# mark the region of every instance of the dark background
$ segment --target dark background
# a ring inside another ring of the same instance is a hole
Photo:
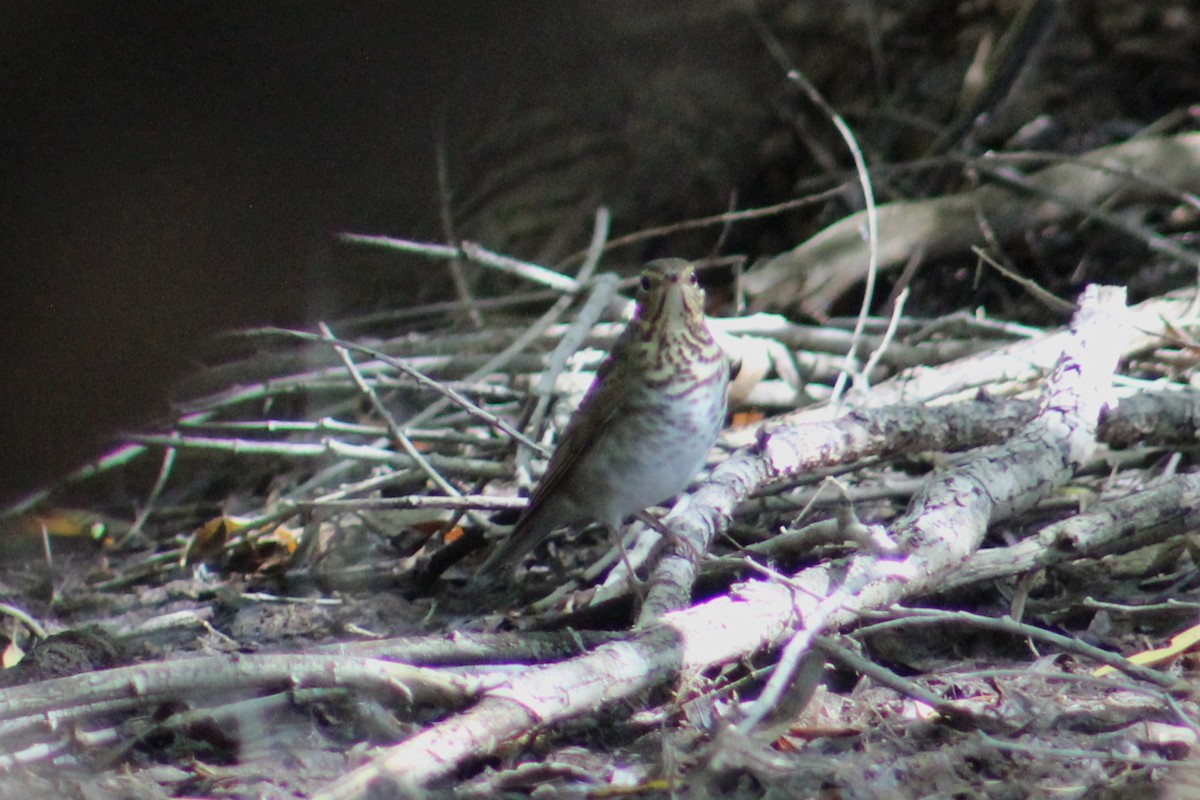
[[[487,100],[490,83],[521,79],[513,70],[534,70],[547,42],[568,49],[577,29],[560,3],[405,2],[373,5],[311,4],[108,3],[6,4],[0,40],[0,257],[5,267],[0,303],[0,499],[11,499],[98,453],[113,433],[165,414],[169,386],[192,366],[200,341],[215,331],[258,323],[297,323],[310,317],[314,305],[312,268],[328,254],[330,233],[343,229],[436,237],[435,133],[440,119]]]

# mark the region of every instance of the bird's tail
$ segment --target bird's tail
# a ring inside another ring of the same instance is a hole
[[[562,518],[561,510],[554,502],[538,504],[525,513],[518,521],[513,529],[496,547],[476,573],[476,579],[492,581],[502,580],[509,577],[511,572],[529,552],[547,538],[552,531],[567,523]]]

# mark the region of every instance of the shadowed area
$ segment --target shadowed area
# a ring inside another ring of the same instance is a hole
[[[302,4],[258,8],[201,4],[7,5],[0,37],[0,108],[0,258],[6,266],[0,318],[0,431],[0,498],[10,498],[79,463],[103,445],[108,433],[164,412],[169,383],[190,369],[203,336],[233,326],[304,321],[322,306],[311,272],[327,263],[328,234],[343,227],[436,236],[437,191],[434,175],[435,121],[464,64],[484,62],[502,70],[512,22],[496,3],[454,7],[421,2],[351,8]]]
[[[526,0],[449,5],[432,2],[327,6],[300,3],[257,8],[188,4],[6,6],[0,86],[0,255],[8,268],[0,317],[0,383],[7,391],[0,424],[0,499],[32,488],[95,454],[111,433],[165,412],[169,386],[192,368],[207,335],[254,324],[296,324],[353,310],[379,310],[450,296],[450,276],[441,264],[333,245],[331,233],[344,230],[443,240],[436,166],[438,141],[445,143],[456,234],[510,254],[550,264],[585,245],[596,205],[612,208],[614,233],[725,210],[732,190],[762,169],[756,143],[771,112],[766,88],[779,80],[734,8],[714,2],[662,14],[634,1],[594,4]],[[606,268],[636,269],[646,257],[706,254],[717,238],[706,230],[689,243],[677,237],[670,253],[626,251]],[[496,294],[513,285],[476,273],[473,291]]]

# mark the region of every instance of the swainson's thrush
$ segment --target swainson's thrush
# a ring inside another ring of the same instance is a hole
[[[693,267],[681,258],[650,261],[642,273],[634,318],[618,338],[581,403],[569,421],[524,514],[479,570],[480,578],[495,580],[512,567],[557,528],[591,518],[616,534],[625,519],[684,490],[702,467],[724,421],[730,368],[726,357],[704,321],[704,292],[699,288]]]

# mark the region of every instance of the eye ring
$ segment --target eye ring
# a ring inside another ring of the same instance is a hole
[[[652,283],[651,279],[647,276],[642,276],[639,285],[641,290],[646,292],[650,291],[652,287]]]
[[[694,270],[689,277],[689,282],[693,285],[698,285],[698,278]]]

